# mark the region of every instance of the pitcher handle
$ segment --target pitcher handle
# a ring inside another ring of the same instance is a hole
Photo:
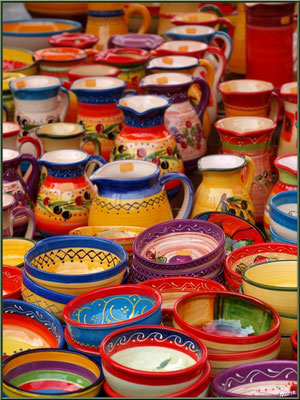
[[[202,58],[200,59],[199,60],[199,66],[202,67],[206,70],[206,76],[205,78],[211,89],[214,82],[215,72],[215,70],[211,63],[207,60]]]
[[[218,18],[218,23],[225,25],[227,28],[227,32],[231,39],[233,39],[234,29],[234,27],[232,23],[229,19],[223,17],[219,17],[221,18]],[[219,30],[218,32],[220,32]]]
[[[168,182],[174,180],[179,180],[182,182],[184,190],[184,197],[182,205],[175,219],[183,219],[188,218],[189,215],[191,211],[193,205],[193,201],[194,191],[191,181],[184,174],[175,172],[169,172],[159,177],[159,181],[161,185],[162,186],[163,186]]]
[[[125,9],[124,18],[127,26],[128,26],[129,20],[131,15],[135,12],[136,12],[141,15],[143,19],[142,24],[138,32],[137,33],[139,34],[146,33],[150,27],[151,21],[151,17],[150,13],[146,7],[140,4],[131,4]]]
[[[37,155],[36,158],[40,158],[43,152],[43,150],[40,143],[36,138],[29,136],[24,136],[20,138],[19,137],[17,144],[17,148],[20,153],[22,153],[21,149],[24,143],[32,143],[34,146],[36,150]]]
[[[83,147],[87,142],[92,142],[94,146],[95,150],[94,152],[96,155],[100,155],[101,153],[101,146],[99,141],[96,136],[93,135],[93,134],[89,134],[85,136],[84,136],[81,141],[80,146],[81,151]]]
[[[32,239],[33,239],[36,229],[36,222],[34,212],[29,209],[25,207],[16,207],[11,211],[9,223],[9,229],[11,233],[11,236],[13,236],[13,223],[15,218],[20,215],[26,215],[28,219],[28,226],[26,231],[25,238]]]
[[[210,53],[214,55],[217,59],[217,68],[215,71],[215,76],[214,81],[217,85],[218,84],[225,71],[227,61],[223,51],[220,48],[212,46],[209,46],[206,51],[205,54],[208,53]]]
[[[275,122],[277,122],[279,118],[280,113],[281,103],[279,95],[274,91],[273,91],[270,96],[271,108],[270,107],[269,118],[271,119]]]
[[[231,55],[232,51],[232,40],[230,36],[226,33],[221,31],[216,31],[214,35],[214,40],[216,39],[220,39],[224,44],[224,50],[223,50],[227,61],[228,61]]]
[[[207,4],[199,8],[199,11],[204,12],[208,12],[216,14],[219,17],[223,17],[223,14],[219,7],[215,5],[213,5]]]
[[[59,93],[60,97],[58,108],[58,110],[60,122],[64,122],[66,116],[69,108],[70,102],[70,97],[67,89],[63,87],[60,87]]]
[[[98,155],[91,155],[85,168],[84,174],[87,180],[93,171],[93,166],[90,164],[94,163],[98,165],[101,168],[106,162],[102,156]]]
[[[202,92],[201,97],[201,99],[196,110],[199,118],[202,123],[204,113],[209,103],[210,95],[210,88],[206,80],[200,77],[193,77],[193,82],[199,84]]]
[[[245,168],[246,169],[245,173],[243,177],[243,181],[247,190],[249,194],[250,192],[250,191],[254,176],[255,172],[255,166],[254,162],[251,157],[245,156],[244,155],[245,161],[246,159],[247,164]]]
[[[40,168],[38,162],[37,162],[35,157],[30,154],[24,153],[26,154],[22,154],[19,160],[19,163],[23,161],[27,161],[31,164],[32,168],[32,170],[27,180],[25,181],[27,188],[28,193],[33,197],[34,197],[35,190],[37,189],[37,186],[39,178]]]

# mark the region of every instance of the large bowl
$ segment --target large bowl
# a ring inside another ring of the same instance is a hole
[[[35,62],[32,52],[28,50],[14,47],[6,47],[2,49],[2,60],[3,58],[2,65],[3,71],[8,73],[13,72],[21,73],[24,75],[38,75],[38,66]]]
[[[215,376],[212,382],[213,393],[215,397],[262,397],[297,397],[297,384],[298,380],[297,365],[297,361],[277,360],[271,361],[264,361],[245,364],[227,369]]]
[[[151,288],[134,285],[122,285],[93,291],[77,297],[67,304],[63,311],[63,317],[69,332],[74,342],[80,345],[93,348],[98,348],[101,342],[107,335],[116,330],[127,326],[142,325],[160,325],[162,316],[161,311],[162,298],[159,292]]]
[[[298,316],[296,315],[288,314],[284,314],[279,312],[280,320],[280,331],[281,335],[290,335],[297,329],[298,323]]]
[[[297,261],[280,260],[282,261],[276,261],[252,265],[242,272],[242,288],[244,294],[255,297],[267,303],[271,306],[279,313],[297,315],[298,304],[297,291],[298,284],[297,283]]]
[[[49,398],[53,399],[75,397],[93,397],[98,396],[103,382],[103,377],[99,366],[91,360],[85,356],[69,350],[39,349],[20,353],[9,358],[4,362],[2,371],[3,375],[3,391],[5,395],[9,397],[34,398]]]
[[[123,396],[150,397],[159,397],[174,393],[187,388],[197,381],[203,373],[207,358],[207,350],[205,346],[198,338],[175,329],[158,326],[137,326],[139,327],[121,329],[107,336],[102,342],[99,349],[102,360],[102,367],[105,378],[109,386],[115,391]]]
[[[22,271],[19,269],[15,267],[3,264],[2,269],[2,298],[5,299],[21,299],[21,289],[22,275]]]
[[[176,328],[181,329],[189,333],[196,335],[207,345],[209,352],[239,352],[260,349],[275,341],[278,335],[280,323],[279,314],[268,305],[254,298],[237,293],[212,291],[201,293],[190,293],[177,300],[174,306],[173,324]]]
[[[20,300],[10,299],[4,299],[2,308],[3,344],[3,357],[5,358],[9,356],[28,349],[45,348],[62,348],[64,345],[64,339],[63,330],[61,324],[52,314],[38,306],[30,304]]]
[[[2,251],[3,263],[9,265],[14,266],[20,268],[24,266],[24,259],[25,255],[30,249],[34,247],[35,241],[25,238],[21,238],[13,237],[11,238],[2,238]]]
[[[106,239],[87,236],[60,235],[42,240],[32,249],[28,251],[25,257],[25,270],[31,280],[48,289],[73,296],[77,296],[90,291],[101,288],[120,284],[125,273],[128,256],[123,247],[117,243]]]
[[[297,190],[287,191],[278,193],[270,198],[270,226],[275,233],[279,236],[289,241],[297,242],[297,227],[298,221],[297,217],[298,203],[298,194]]]

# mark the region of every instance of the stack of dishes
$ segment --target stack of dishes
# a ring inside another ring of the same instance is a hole
[[[297,245],[297,223],[298,225],[297,212],[298,208],[297,191],[293,190],[291,191],[281,192],[271,197],[270,202],[270,229],[271,237],[272,241],[277,242],[283,242]]]

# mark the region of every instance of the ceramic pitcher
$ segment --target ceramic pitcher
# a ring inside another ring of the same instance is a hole
[[[22,152],[21,148],[22,148],[24,143],[31,143],[35,146],[37,154],[41,154],[41,146],[40,142],[36,139],[29,136],[25,136],[19,139],[19,135],[22,129],[20,125],[14,122],[9,122],[7,121],[2,123],[2,138],[3,142],[2,143],[4,148],[8,148]]]
[[[180,173],[170,173],[160,176],[160,169],[157,165],[148,161],[136,160],[118,160],[110,163],[97,170],[90,178],[93,183],[97,185],[98,194],[93,200],[90,211],[88,225],[116,225],[149,227],[163,221],[167,221],[173,219],[172,212],[164,186],[168,182],[175,180],[180,180],[184,188],[184,197],[183,204],[176,218],[186,218],[191,210],[193,198],[193,188],[191,183],[187,177]]]
[[[38,229],[43,236],[62,235],[67,234],[70,230],[87,225],[89,209],[94,195],[92,184],[90,183],[86,172],[90,163],[95,163],[100,167],[106,162],[103,158],[97,155],[92,156],[81,150],[69,150],[57,150],[48,152],[38,159],[39,164],[46,167],[47,171],[47,177],[39,188],[38,192],[37,201],[34,210]]]
[[[184,8],[182,2],[172,2],[166,1],[168,2],[161,2],[160,5],[159,17],[158,30],[158,35],[163,35],[165,31],[169,29],[175,25],[171,23],[171,19],[175,17],[176,15],[184,13],[197,12],[198,7],[196,2],[188,2],[184,3]]]
[[[262,222],[265,206],[273,187],[271,176],[272,175],[268,149],[268,144],[276,127],[276,123],[270,119],[259,117],[234,117],[230,118],[226,118],[216,121],[215,126],[219,133],[222,145],[223,154],[233,154],[241,156],[250,156],[255,165],[255,172],[250,191],[250,195],[253,202],[256,218],[256,222]]]
[[[202,173],[203,179],[195,194],[194,203],[191,215],[191,219],[201,212],[212,211],[219,211],[224,212],[238,216],[254,224],[255,224],[254,206],[250,196],[250,190],[254,175],[255,166],[251,158],[246,156],[242,157],[234,155],[211,155],[203,157],[198,161],[198,169]],[[246,172],[242,170],[246,167]]]
[[[206,81],[202,78],[179,73],[167,73],[150,74],[142,80],[140,87],[151,94],[157,94],[166,96],[171,100],[172,104],[166,111],[164,121],[167,129],[171,132],[175,139],[184,163],[185,170],[190,169],[195,169],[197,165],[197,160],[206,153],[207,146],[205,134],[203,134],[202,123],[203,116],[209,101],[210,90]],[[193,107],[189,99],[188,94],[189,88],[196,83],[200,85],[202,92],[202,97],[197,109]]]

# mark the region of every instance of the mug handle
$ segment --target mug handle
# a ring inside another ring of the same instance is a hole
[[[271,108],[270,107],[269,117],[267,117],[271,119],[275,122],[277,122],[279,118],[280,113],[281,103],[279,95],[274,91],[273,91],[270,96]]]
[[[221,31],[216,31],[214,35],[214,41],[215,39],[219,39],[223,42],[224,54],[227,61],[228,61],[231,55],[232,51],[232,40],[230,36],[226,33]]]
[[[209,46],[206,51],[205,54],[206,56],[206,53],[210,53],[214,55],[216,57],[217,61],[216,66],[217,64],[217,67],[215,71],[214,83],[217,84],[220,80],[224,73],[226,68],[226,63],[227,63],[223,50],[220,49],[220,48],[212,46]]]
[[[105,163],[106,165],[106,162],[102,156],[98,155],[91,155],[85,168],[84,174],[87,180],[89,180],[89,176],[90,176],[94,169],[94,166],[90,164],[95,163],[99,166],[100,169]]]
[[[218,23],[225,25],[227,28],[227,32],[231,39],[233,39],[234,29],[234,27],[232,23],[229,19],[223,17],[219,17],[218,19]]]
[[[16,207],[11,211],[9,223],[9,229],[11,233],[11,236],[13,236],[13,223],[15,218],[20,215],[26,215],[28,219],[28,225],[27,230],[24,238],[33,239],[36,229],[36,222],[34,212],[29,209],[25,207]]]
[[[130,4],[125,10],[124,14],[124,18],[127,26],[128,26],[130,17],[131,15],[132,14],[136,12],[142,16],[143,20],[142,24],[138,32],[137,33],[139,34],[146,33],[150,27],[151,21],[151,17],[150,13],[146,7],[140,4]]]
[[[66,89],[69,90],[70,90],[70,88],[73,82],[72,82],[68,80],[69,81],[64,81],[63,80],[62,85],[61,87]]]
[[[175,219],[183,219],[188,218],[189,215],[191,211],[193,204],[194,190],[191,182],[187,177],[187,176],[181,173],[173,172],[169,172],[159,177],[159,181],[161,185],[162,186],[163,186],[168,182],[174,180],[179,180],[182,182],[184,190],[184,196],[183,203]]]
[[[84,136],[81,141],[80,146],[81,151],[86,142],[92,142],[94,146],[96,155],[100,155],[101,153],[101,146],[99,141],[96,136],[94,136],[93,134],[89,134],[85,136]]]
[[[69,108],[70,102],[70,97],[68,91],[65,87],[60,87],[59,93],[60,97],[60,99],[58,107],[59,118],[60,122],[64,122],[65,119]]]
[[[37,155],[36,158],[38,158],[42,156],[43,150],[40,143],[37,139],[30,136],[24,136],[20,138],[19,137],[17,144],[17,148],[20,153],[22,153],[21,149],[24,143],[32,143],[34,146],[36,150]]]
[[[223,17],[223,14],[219,7],[215,5],[207,4],[199,8],[199,11],[204,12],[213,13],[217,15],[219,17]]]
[[[247,164],[245,168],[245,172],[243,175],[243,181],[245,185],[246,190],[250,193],[250,191],[254,176],[255,172],[255,166],[254,162],[251,157],[245,156],[244,155],[245,161],[246,159]]]
[[[28,193],[33,197],[34,197],[38,182],[39,179],[40,169],[38,162],[37,162],[35,157],[30,154],[22,154],[19,160],[19,163],[23,161],[27,161],[31,164],[32,168],[31,172],[25,182],[26,184]]]
[[[210,95],[210,89],[209,85],[206,81],[206,80],[200,77],[192,77],[195,84],[196,83],[200,85],[201,90],[202,94],[201,95],[201,99],[197,107],[197,113],[200,120],[202,123],[204,113],[209,103]]]

